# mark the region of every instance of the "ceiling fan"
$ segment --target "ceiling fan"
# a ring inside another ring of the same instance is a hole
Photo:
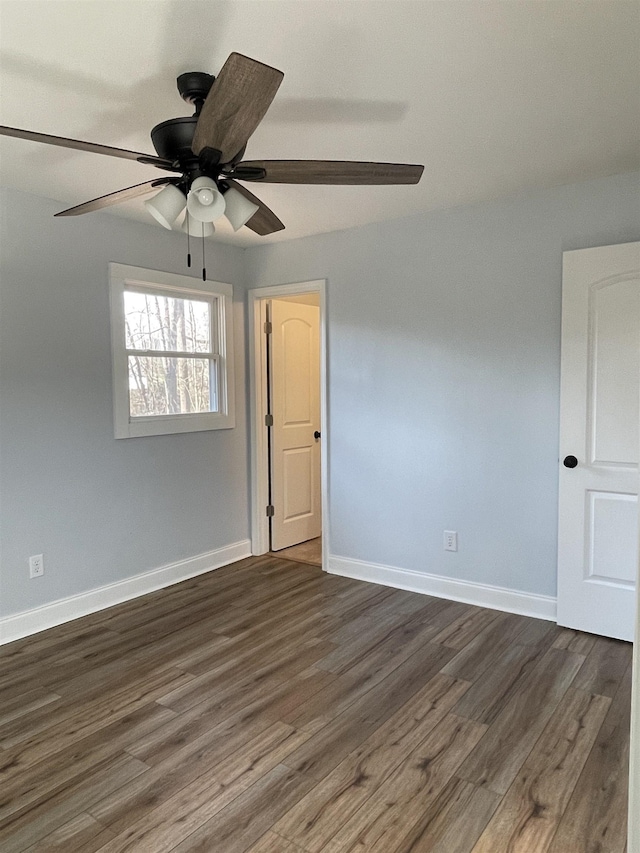
[[[170,119],[155,126],[150,135],[158,156],[0,125],[0,135],[13,137],[132,160],[174,173],[120,190],[59,212],[55,216],[72,216],[92,212],[164,188],[145,204],[150,213],[169,230],[186,206],[185,230],[190,234],[213,233],[213,221],[224,214],[236,230],[245,225],[259,235],[267,235],[283,229],[284,225],[272,211],[238,181],[276,183],[349,185],[417,184],[425,167],[418,165],[343,161],[301,160],[242,160],[247,142],[267,111],[283,79],[283,72],[234,51],[228,58],[217,77],[201,72],[183,73],[176,80],[182,99],[196,107],[193,116]],[[193,230],[189,219],[196,220],[198,230]]]

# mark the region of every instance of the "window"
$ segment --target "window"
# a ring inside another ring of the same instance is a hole
[[[110,263],[112,343],[115,438],[122,438],[235,427],[233,395],[232,285],[213,282],[198,282],[192,278]]]

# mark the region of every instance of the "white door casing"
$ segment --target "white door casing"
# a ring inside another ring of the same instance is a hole
[[[563,294],[562,329],[558,561],[558,624],[631,642],[634,637],[638,534],[638,463],[640,332],[640,242],[565,252],[563,256]],[[577,457],[577,467],[565,467],[564,461],[569,456]]]
[[[313,435],[320,432],[320,378],[319,307],[274,299],[270,306],[271,328],[270,349],[271,413],[273,417],[271,432],[271,500],[274,510],[271,524],[272,550],[278,550],[320,536],[322,523],[321,500],[321,440]]]

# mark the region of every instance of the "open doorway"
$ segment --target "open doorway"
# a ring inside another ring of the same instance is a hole
[[[328,550],[326,408],[325,281],[314,281],[257,289],[249,292],[251,411],[252,441],[252,550],[255,555],[271,552],[286,559],[325,566]]]
[[[319,294],[311,292],[265,300],[266,316],[267,423],[269,481],[270,487],[270,551],[284,558],[321,565],[321,537],[322,527],[321,482],[320,379],[320,331]]]

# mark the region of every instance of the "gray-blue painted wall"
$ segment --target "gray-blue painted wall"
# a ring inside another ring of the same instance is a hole
[[[209,277],[236,284],[237,426],[235,430],[115,441],[113,435],[107,265],[111,261],[184,273],[184,242],[180,235],[106,214],[54,221],[59,204],[12,190],[2,190],[0,274],[0,614],[10,615],[244,539],[250,534],[243,288],[320,278],[328,278],[331,549],[336,555],[544,594],[555,595],[560,319],[562,250],[640,239],[640,175],[634,173],[558,188],[518,199],[430,213],[406,219],[246,250],[210,243]],[[45,578],[28,580],[27,556],[45,553]],[[442,551],[442,530],[459,531],[459,553]]]
[[[634,173],[557,188],[517,199],[448,210],[247,250],[245,268],[247,288],[326,277],[328,281],[329,361],[328,365],[331,551],[334,555],[547,595],[556,594],[556,574],[561,278],[562,250],[640,239],[640,174]],[[459,552],[443,551],[443,530],[459,531]]]
[[[19,612],[248,538],[243,310],[242,251],[222,244],[209,245],[208,277],[236,284],[237,429],[115,441],[112,405],[108,265],[110,261],[185,274],[186,243],[183,235],[106,214],[54,220],[61,204],[11,190],[2,191],[2,230],[0,275],[0,614]],[[28,555],[44,553],[45,577],[29,580]]]

